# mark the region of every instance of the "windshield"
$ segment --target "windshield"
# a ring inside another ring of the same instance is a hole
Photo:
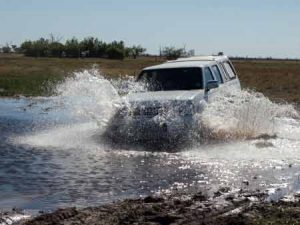
[[[139,81],[145,82],[150,92],[151,91],[156,91],[179,90],[184,90],[203,89],[202,72],[201,68],[172,68],[170,69],[161,69],[147,70],[143,71],[139,77]]]

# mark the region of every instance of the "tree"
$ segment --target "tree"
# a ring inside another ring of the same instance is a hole
[[[61,40],[64,39],[60,36],[55,36],[54,34],[50,33],[49,36],[48,41],[49,39],[49,43],[57,42],[61,43]]]
[[[164,56],[168,59],[176,59],[185,55],[186,55],[185,49],[183,48],[168,47],[164,47],[161,51],[161,55]]]
[[[25,41],[21,44],[20,49],[21,47],[21,52],[24,53],[25,56],[33,56],[33,45],[32,41]]]
[[[145,52],[147,50],[140,45],[136,46],[136,45],[131,46],[133,47],[128,48],[128,55],[133,57],[135,59],[141,54]]]
[[[5,53],[10,53],[11,51],[11,49],[9,45],[7,43],[6,45],[2,47],[2,52]]]
[[[49,38],[47,40],[48,44],[46,52],[46,56],[49,57],[61,57],[64,50],[64,45],[60,42],[62,39],[62,37],[56,36],[55,37],[53,33],[49,34]]]
[[[21,52],[23,52],[26,56],[41,57],[49,56],[49,40],[42,38],[38,39],[40,40],[32,41],[26,41],[21,44]]]
[[[40,38],[39,40],[35,41],[31,44],[34,44],[32,45],[33,49],[32,48],[33,52],[33,56],[38,57],[43,57],[48,56],[49,52],[48,53],[49,47],[49,40],[48,40],[44,38]]]
[[[124,59],[125,55],[125,51],[119,48],[117,48],[113,46],[109,46],[106,51],[108,58],[113,59]]]
[[[72,39],[66,41],[65,46],[64,52],[66,53],[67,57],[74,57],[72,58],[80,57],[80,45],[78,41],[74,36]]]
[[[101,41],[100,40],[97,44],[96,49],[97,47],[97,55],[95,56],[100,57],[105,57],[106,55],[106,51],[108,47],[106,43]]]
[[[88,38],[84,38],[84,40],[80,42],[80,49],[85,52],[88,52],[88,55],[86,56],[95,57],[97,56],[98,49],[98,45],[99,41],[97,38],[91,37],[86,37]]]
[[[62,43],[57,42],[53,42],[49,44],[48,49],[47,56],[50,57],[61,57],[65,47]]]
[[[19,50],[18,46],[13,44],[12,46],[11,44],[11,48],[13,52],[18,53],[19,51]]]
[[[113,59],[124,59],[125,55],[125,48],[124,43],[123,41],[117,42],[118,41],[113,41],[113,42],[107,45],[106,53],[108,57],[108,58]]]

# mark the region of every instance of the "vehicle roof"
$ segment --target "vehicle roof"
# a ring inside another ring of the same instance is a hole
[[[157,65],[148,67],[143,69],[143,70],[162,69],[174,68],[191,67],[202,67],[210,65],[215,64],[214,62],[219,61],[228,60],[228,57],[226,56],[195,56],[197,57],[180,58],[176,60],[168,61],[164,63]]]
[[[176,60],[168,61],[168,63],[178,62],[187,61],[219,61],[228,60],[228,57],[224,55],[218,56],[211,55],[209,56],[195,56],[191,57],[179,58]]]

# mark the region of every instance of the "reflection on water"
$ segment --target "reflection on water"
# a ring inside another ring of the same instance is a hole
[[[229,186],[233,188],[269,189],[270,193],[280,187],[282,192],[295,191],[299,190],[300,148],[300,121],[289,116],[271,118],[277,128],[274,132],[277,137],[254,139],[241,138],[227,139],[219,142],[195,145],[174,153],[170,153],[159,151],[147,151],[138,147],[124,150],[121,146],[113,146],[101,141],[100,135],[104,130],[108,115],[114,111],[114,106],[106,107],[107,102],[117,105],[119,97],[114,91],[105,93],[106,102],[99,100],[96,93],[89,88],[89,80],[85,80],[86,89],[82,87],[81,94],[88,98],[79,100],[74,98],[69,102],[60,99],[75,97],[76,89],[68,90],[67,84],[63,89],[68,91],[58,97],[40,98],[0,99],[0,208],[10,208],[14,206],[27,209],[51,209],[68,206],[88,206],[101,204],[124,198],[141,196],[159,192],[168,192],[176,190],[198,190],[204,188],[212,193],[221,186]],[[215,115],[214,129],[221,128],[224,132],[224,122],[222,114]],[[212,105],[208,110],[212,116],[212,109],[220,111],[219,107]],[[72,86],[78,86],[81,80],[73,81]],[[104,109],[106,113],[96,113]],[[108,89],[109,84],[103,81]],[[239,122],[236,127],[242,128]]]

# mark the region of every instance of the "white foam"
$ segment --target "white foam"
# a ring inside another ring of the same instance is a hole
[[[234,138],[249,138],[256,137],[263,134],[272,135],[276,135],[281,128],[280,119],[278,124],[278,118],[282,119],[283,118],[299,117],[297,112],[291,105],[285,104],[276,104],[272,102],[261,93],[254,92],[245,90],[241,91],[223,90],[214,95],[205,108],[200,117],[203,124],[211,130],[213,135],[231,139]]]
[[[54,105],[63,108],[64,116],[67,116],[69,122],[63,124],[46,124],[43,129],[39,129],[35,132],[14,139],[16,143],[36,146],[47,147],[74,148],[78,147],[83,148],[94,147],[100,144],[94,141],[93,137],[102,133],[106,128],[108,122],[126,99],[122,97],[131,92],[144,91],[146,87],[142,84],[135,82],[133,78],[127,77],[122,79],[112,80],[105,79],[97,69],[78,71],[56,87],[56,95],[48,99],[53,102]],[[262,134],[275,135],[285,138],[293,137],[295,139],[299,140],[300,129],[297,112],[291,105],[285,104],[276,104],[272,102],[262,94],[250,91],[234,91],[222,90],[212,97],[202,113],[198,116],[199,132],[203,129],[210,132],[208,138],[220,139],[224,141],[257,137]],[[176,114],[171,110],[156,118],[159,121],[176,122]],[[273,142],[275,147],[279,143]],[[230,144],[229,149],[234,146]],[[250,153],[252,147],[248,149]]]

